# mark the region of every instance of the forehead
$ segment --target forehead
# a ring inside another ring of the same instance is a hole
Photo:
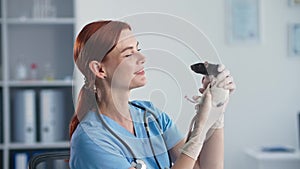
[[[118,42],[116,46],[119,50],[121,50],[126,47],[128,46],[135,45],[136,45],[137,41],[133,33],[128,29],[124,29],[120,34]]]

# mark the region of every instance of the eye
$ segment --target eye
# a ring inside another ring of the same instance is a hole
[[[142,50],[143,49],[139,48],[137,50],[138,52]]]
[[[125,55],[125,57],[129,57],[133,55],[134,54],[127,54],[129,55]]]
[[[123,56],[125,57],[130,57],[134,55],[134,52],[130,51],[132,52],[128,52],[128,53]]]

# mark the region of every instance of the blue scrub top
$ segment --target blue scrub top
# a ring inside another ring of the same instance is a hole
[[[131,154],[125,146],[103,126],[96,112],[89,112],[79,124],[72,136],[70,145],[71,149],[71,153],[69,165],[71,169],[130,169],[133,158]],[[183,139],[184,137],[179,131],[168,115],[154,107],[152,103],[147,101],[133,101],[133,103],[142,106],[155,113],[158,119],[158,125],[153,118],[148,112],[147,116],[149,120],[150,134],[150,138],[158,161],[162,167],[169,167],[169,158],[167,152],[169,150],[176,145],[179,141]],[[142,159],[146,164],[148,169],[157,169],[159,168],[156,163],[152,153],[149,140],[146,133],[143,121],[144,111],[134,106],[130,105],[131,116],[134,123],[135,136],[113,120],[106,116],[101,115],[109,127],[120,137],[126,142],[136,155],[138,159]],[[166,145],[166,147],[162,138],[161,133],[162,131]]]

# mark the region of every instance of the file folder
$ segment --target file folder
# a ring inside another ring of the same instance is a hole
[[[32,89],[22,89],[24,90],[19,90],[15,91],[15,94],[13,100],[13,116],[11,117],[13,122],[13,142],[30,143],[35,143],[36,141],[36,92]]]
[[[14,169],[27,169],[28,158],[28,154],[26,153],[16,153],[14,157],[15,159]]]
[[[64,101],[64,94],[62,90],[56,89],[45,89],[40,91],[40,124],[41,126],[40,130],[41,142],[52,142],[63,141],[65,137],[65,130],[66,132],[65,124],[67,124],[67,122],[65,122]]]

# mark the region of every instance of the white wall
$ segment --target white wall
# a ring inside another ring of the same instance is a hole
[[[262,33],[263,39],[261,44],[249,45],[228,45],[225,41],[225,2],[217,0],[200,0],[189,2],[169,0],[170,1],[160,1],[156,0],[148,1],[122,1],[118,2],[113,0],[108,1],[98,0],[79,0],[77,3],[77,32],[85,24],[93,20],[106,19],[116,19],[130,14],[144,12],[162,12],[178,16],[184,18],[205,32],[216,47],[224,64],[231,70],[238,88],[233,95],[229,106],[226,113],[225,142],[225,169],[242,169],[244,157],[243,150],[247,147],[259,145],[282,144],[297,147],[297,134],[296,115],[300,110],[300,57],[291,57],[287,56],[287,24],[290,22],[300,22],[300,8],[291,8],[287,6],[287,0],[265,0],[261,2],[262,12]],[[182,116],[178,121],[182,128],[185,123],[186,116]],[[81,80],[76,83],[81,86]]]

